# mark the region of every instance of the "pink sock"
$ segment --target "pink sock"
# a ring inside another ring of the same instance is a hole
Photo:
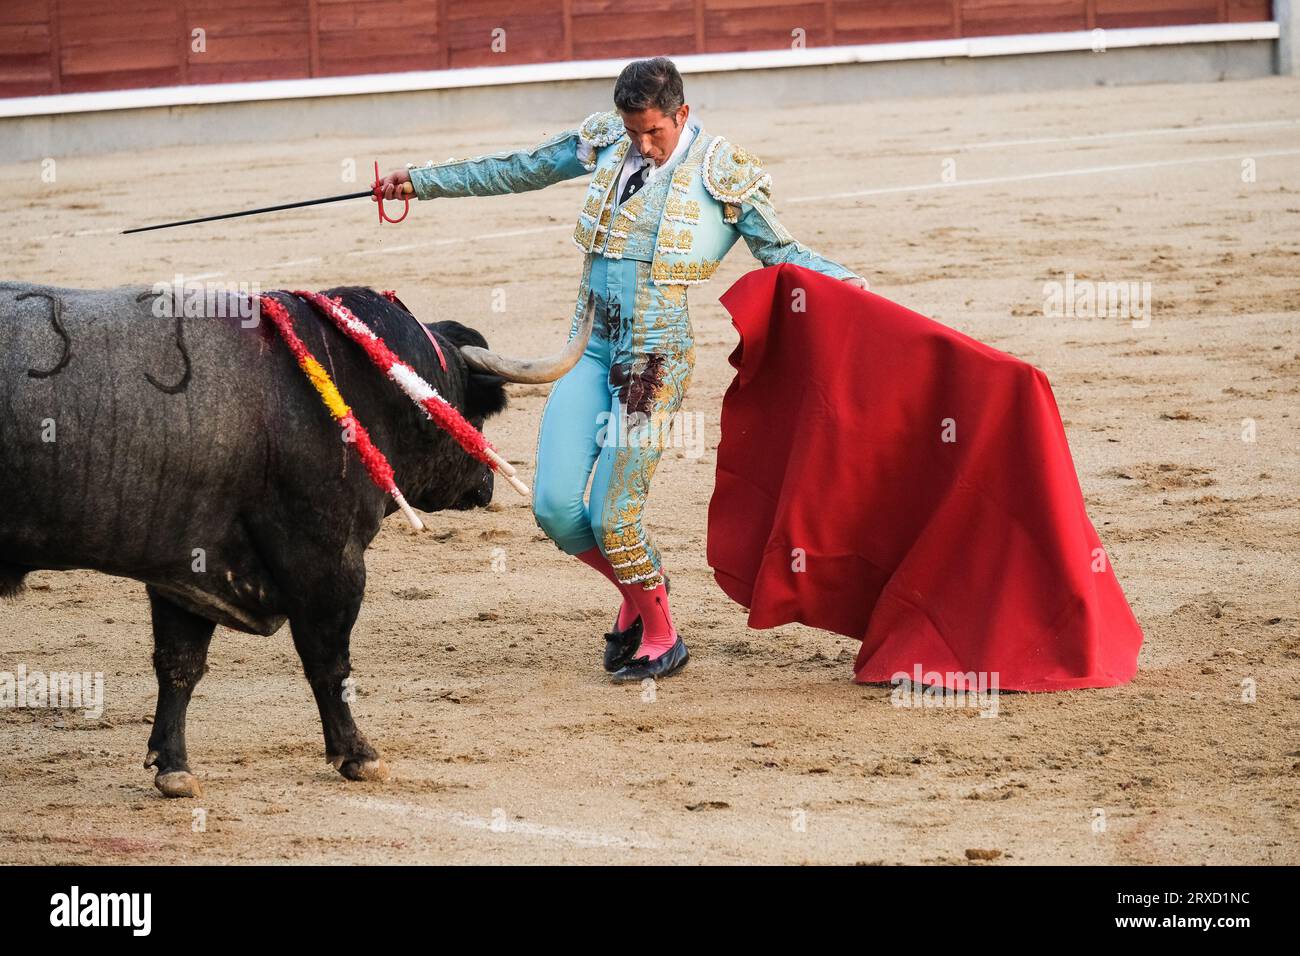
[[[673,624],[666,587],[661,583],[653,589],[646,589],[641,583],[619,584],[626,603],[631,602],[642,617],[643,627],[640,649],[635,656],[655,660],[672,648],[678,637]]]
[[[625,592],[608,560],[603,554],[598,547],[593,547],[575,556],[582,562],[595,569],[612,582],[623,594],[624,599],[619,610],[616,626],[619,630],[625,630],[631,626],[640,612],[635,605],[628,600]]]

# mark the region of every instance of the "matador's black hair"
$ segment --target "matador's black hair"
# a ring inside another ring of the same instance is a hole
[[[614,98],[616,107],[625,112],[639,112],[653,107],[658,109],[666,115],[671,116],[684,104],[683,80],[675,65],[669,58],[660,56],[649,59],[632,61],[622,71],[615,85]]]

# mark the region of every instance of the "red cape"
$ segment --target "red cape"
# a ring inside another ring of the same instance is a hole
[[[796,621],[862,640],[854,674],[858,682],[888,682],[899,672],[907,674],[995,673],[1000,689],[1049,690],[1120,685],[1134,677],[1142,635],[1088,516],[1050,384],[1043,372],[888,300],[800,267],[782,264],[742,276],[721,298],[742,338],[729,360],[738,372],[724,397],[716,485],[709,509],[707,556],[722,590],[750,611],[749,626],[763,629]]]

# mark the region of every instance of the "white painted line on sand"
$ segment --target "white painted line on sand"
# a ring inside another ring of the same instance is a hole
[[[492,818],[480,817],[456,811],[444,810],[413,804],[364,797],[360,798],[345,798],[335,801],[362,809],[408,818],[498,834],[530,837],[588,847],[623,849],[655,849],[658,844],[642,838],[548,825],[510,819],[502,812],[495,812]]]
[[[1254,151],[1250,153],[1095,166],[994,177],[987,177],[895,186],[804,196],[792,197],[784,201],[791,204],[939,190],[953,188],[1004,184],[1211,163],[1300,155],[1300,149]],[[499,231],[468,236],[452,236],[427,241],[349,251],[343,254],[349,257],[365,257],[481,241],[541,234],[571,229],[571,225],[564,224]],[[284,261],[261,267],[266,270],[323,262],[328,257],[313,257],[305,259]],[[187,277],[197,280],[222,277],[227,272],[211,272]],[[52,235],[74,235],[70,233]]]
[[[1276,120],[1177,126],[1031,138],[977,142],[925,149],[926,153],[942,153],[1022,146],[1080,142],[1168,135],[1223,132],[1262,128],[1281,128],[1300,127],[1300,118]]]
[[[1086,167],[995,177],[988,177],[878,188],[789,198],[786,203],[800,203],[936,190],[975,186],[993,185],[1130,171],[1252,159],[1300,155],[1300,149],[1286,150],[1264,150],[1243,154],[1225,155]]]

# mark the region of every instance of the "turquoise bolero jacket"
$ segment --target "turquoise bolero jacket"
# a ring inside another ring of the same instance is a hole
[[[671,168],[673,178],[669,198],[660,211],[651,270],[653,283],[695,285],[709,280],[736,239],[743,237],[753,256],[765,266],[792,263],[839,279],[856,276],[852,270],[820,255],[793,237],[780,222],[771,201],[771,178],[756,155],[699,129],[685,157]],[[590,115],[579,127],[554,135],[532,148],[409,168],[412,185],[418,199],[499,195],[533,190],[585,175],[591,177],[574,233],[574,242],[585,252],[620,258],[624,239],[635,219],[637,195],[616,209],[613,195],[620,167],[631,144],[616,110]]]

